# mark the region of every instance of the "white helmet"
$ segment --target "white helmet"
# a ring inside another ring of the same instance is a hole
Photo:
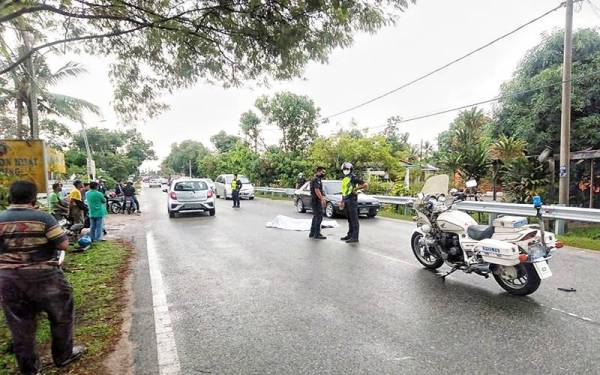
[[[353,165],[349,162],[344,162],[341,167],[342,170],[347,169],[353,170],[351,169],[353,169]]]

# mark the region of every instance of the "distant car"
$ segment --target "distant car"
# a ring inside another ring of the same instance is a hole
[[[161,183],[160,179],[150,179],[148,183],[150,188],[157,187],[161,187]]]
[[[214,181],[212,179],[208,178],[200,178],[200,180],[204,181],[208,185],[210,189],[214,192],[216,191],[216,187]]]
[[[232,194],[231,183],[233,180],[233,174],[224,174],[217,177],[215,181],[216,194],[218,198],[228,199],[232,199]],[[254,187],[247,177],[243,175],[239,175],[238,178],[242,183],[242,187],[240,191],[240,199],[246,199],[253,200],[255,191]]]
[[[168,192],[167,207],[169,217],[172,218],[177,214],[186,212],[190,213],[195,212],[208,212],[210,216],[214,216],[216,212],[215,209],[215,200],[214,193],[205,182],[199,179],[194,179],[186,178],[173,180],[168,188],[162,190]]]
[[[337,216],[344,216],[343,210],[340,209],[339,204],[342,198],[341,193],[341,180],[323,180],[323,189],[325,194],[325,198],[327,202],[325,210],[325,216],[329,218],[333,218]],[[381,206],[380,202],[376,199],[361,192],[358,196],[358,203],[359,215],[365,215],[369,217],[376,217]],[[294,200],[297,212],[302,213],[312,209],[312,198],[310,192],[310,182],[306,182],[301,188],[296,190],[294,196]]]

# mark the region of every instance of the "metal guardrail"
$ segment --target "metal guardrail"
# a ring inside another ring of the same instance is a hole
[[[463,211],[478,212],[535,217],[536,211],[531,204],[520,204],[489,201],[462,201],[455,204],[456,208]],[[550,205],[542,207],[542,214],[545,219],[554,220],[564,220],[600,223],[600,209],[595,209]],[[405,206],[413,202],[417,198],[411,197],[390,196],[382,195],[373,195],[374,198],[378,199],[381,203]],[[285,188],[269,188],[259,187],[254,190],[265,193],[280,194],[291,196],[295,193],[295,189]]]
[[[460,210],[466,211],[483,212],[495,214],[504,214],[535,217],[536,211],[531,204],[521,204],[497,202],[470,201],[457,202],[456,207]],[[542,214],[545,219],[553,219],[600,223],[600,209],[595,209],[549,205],[542,207]]]
[[[255,187],[255,191],[258,192],[265,193],[278,194],[290,196],[294,195],[294,193],[296,189],[288,188],[283,188],[263,187]]]

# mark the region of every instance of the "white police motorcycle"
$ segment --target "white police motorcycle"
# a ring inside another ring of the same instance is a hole
[[[411,243],[414,255],[421,264],[431,270],[436,270],[445,263],[452,269],[441,277],[444,278],[458,270],[468,273],[474,273],[488,278],[491,274],[502,288],[511,294],[522,296],[531,294],[537,290],[542,280],[552,276],[548,263],[551,251],[563,245],[550,233],[545,233],[540,211],[542,204],[540,197],[533,198],[540,225],[529,225],[525,217],[506,216],[495,219],[492,226],[480,225],[468,214],[454,208],[454,203],[465,199],[465,194],[454,190],[450,191],[451,198],[448,198],[448,175],[438,175],[428,179],[413,206],[417,215],[417,227],[412,236]],[[476,185],[476,181],[469,181],[466,186],[473,189]]]

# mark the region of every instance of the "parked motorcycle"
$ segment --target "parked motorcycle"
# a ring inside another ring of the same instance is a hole
[[[121,212],[122,211],[123,199],[123,195],[115,195],[114,193],[108,196],[107,197],[107,205],[110,213],[117,214]]]
[[[552,250],[563,246],[552,233],[545,233],[541,212],[542,203],[538,196],[534,200],[539,224],[529,226],[526,217],[506,216],[495,219],[492,226],[480,225],[469,215],[455,208],[454,203],[465,199],[467,194],[453,190],[450,194],[452,198],[447,200],[449,179],[447,175],[439,175],[428,179],[413,206],[417,214],[417,227],[412,236],[411,243],[414,255],[421,264],[431,270],[436,270],[445,263],[452,269],[441,277],[446,277],[458,270],[468,273],[474,273],[488,278],[491,274],[499,285],[510,294],[522,296],[531,294],[537,290],[542,280],[553,276],[548,264]],[[467,183],[467,188],[472,189],[477,185],[474,180]]]

